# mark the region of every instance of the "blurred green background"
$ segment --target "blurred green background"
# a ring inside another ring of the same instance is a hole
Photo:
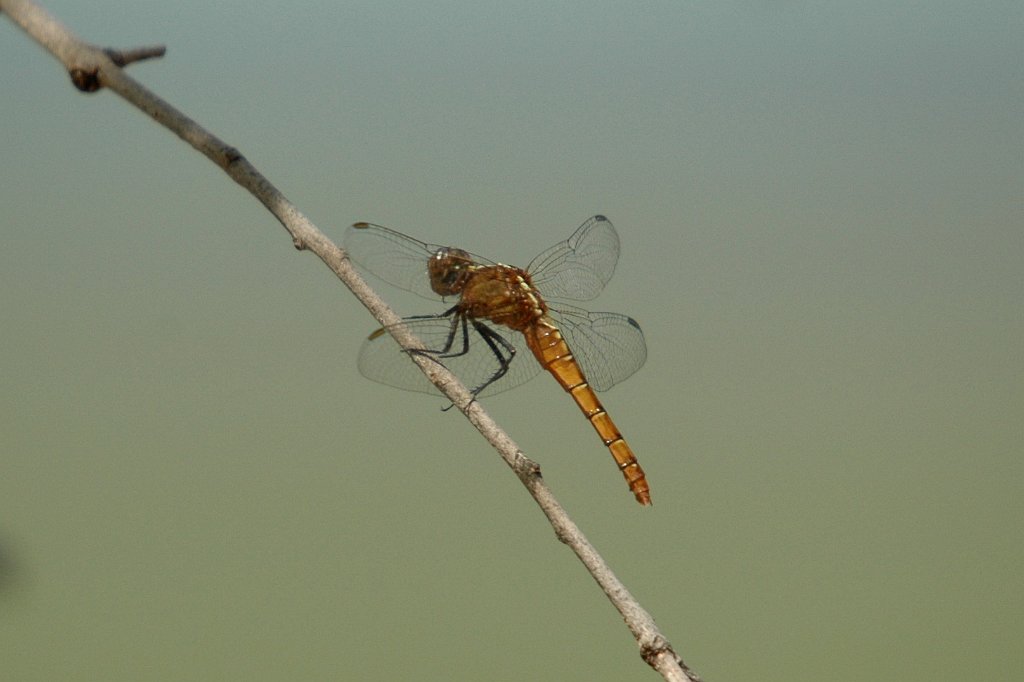
[[[1022,398],[1024,383],[1024,9],[1019,2],[436,2],[179,3],[48,0],[46,7],[85,39],[103,45],[167,44],[166,58],[133,66],[130,73],[244,153],[336,241],[352,221],[367,220],[520,265],[598,212],[615,222],[624,246],[616,277],[593,308],[631,313],[645,327],[648,365],[603,399],[649,473],[655,508],[637,507],[594,432],[548,376],[486,402],[689,664],[709,680],[934,680],[953,670],[979,680],[1017,679],[1024,664]],[[444,401],[374,385],[358,375],[353,359],[373,320],[312,255],[295,251],[283,229],[248,195],[197,153],[111,94],[80,95],[54,60],[0,16],[0,350],[0,663],[8,680],[652,679],[622,622],[492,451]],[[381,288],[405,314],[435,311],[430,303]]]

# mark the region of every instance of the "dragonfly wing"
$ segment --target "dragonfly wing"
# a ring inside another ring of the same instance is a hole
[[[368,223],[357,223],[348,228],[343,241],[343,246],[350,259],[358,265],[375,276],[395,286],[433,300],[439,296],[432,291],[427,270],[429,260],[440,247],[422,242],[385,227]]]
[[[465,329],[457,319],[453,335],[453,318],[449,317],[408,318],[401,323],[421,341],[420,350],[441,351],[451,342],[451,346],[447,353],[427,353],[427,356],[442,364],[459,377],[470,391],[488,384],[478,395],[483,396],[493,395],[520,385],[538,374],[540,367],[527,347],[521,334],[503,333],[489,326],[491,337],[500,336],[507,346],[495,341],[499,353],[508,358],[508,348],[514,348],[516,352],[509,362],[506,373],[492,383],[487,384],[501,368],[501,362],[484,337],[467,321]],[[358,366],[363,376],[379,383],[405,390],[437,394],[437,390],[385,329],[379,329],[365,341],[359,353]]]
[[[596,390],[604,391],[635,373],[645,363],[647,352],[642,330],[633,318],[621,314],[604,312],[590,312],[580,309],[563,306],[551,311],[573,355],[579,364],[590,385]]]
[[[617,262],[620,249],[618,236],[612,223],[603,215],[596,215],[586,221],[568,239],[553,246],[536,257],[527,268],[535,285],[545,297],[575,300],[590,300],[596,297],[613,275]]]

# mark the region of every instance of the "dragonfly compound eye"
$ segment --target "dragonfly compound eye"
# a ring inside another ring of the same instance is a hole
[[[445,296],[457,295],[461,290],[468,267],[472,262],[462,250],[444,248],[435,252],[429,263],[428,268],[431,286],[435,293]]]

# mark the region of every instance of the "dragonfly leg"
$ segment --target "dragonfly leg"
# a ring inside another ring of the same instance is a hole
[[[445,358],[458,357],[467,354],[469,349],[469,345],[468,326],[464,315],[457,315],[453,322],[452,327],[443,349],[438,357]],[[457,352],[452,352],[452,347],[454,344],[454,336],[456,332],[456,326],[461,327],[462,333],[462,348]]]
[[[498,368],[486,381],[471,390],[474,397],[506,374],[516,354],[516,350],[510,342],[486,325],[472,320],[474,328],[491,350],[498,362]]]
[[[436,315],[411,316],[403,319],[411,320],[440,319],[451,317],[451,324],[447,338],[442,348],[404,349],[408,352],[431,357],[451,357],[466,354],[468,347],[468,334],[464,315],[458,314],[458,305],[443,313]],[[463,350],[456,354],[449,354],[454,343],[454,339],[457,329],[461,325],[463,329]]]
[[[441,313],[418,315],[409,316],[402,318],[406,320],[441,319],[451,317],[456,314],[459,309],[458,304]]]

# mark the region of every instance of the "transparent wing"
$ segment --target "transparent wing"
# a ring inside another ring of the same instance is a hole
[[[621,314],[604,312],[591,312],[567,306],[561,306],[550,311],[561,331],[571,351],[591,386],[598,391],[604,391],[635,373],[645,363],[647,352],[643,333],[638,324],[633,318]]]
[[[379,329],[365,341],[359,353],[358,366],[363,376],[379,383],[405,390],[437,394],[437,390],[391,336]],[[468,345],[465,353],[448,357],[431,356],[458,376],[471,391],[489,381],[500,368],[501,362],[489,345],[471,323],[466,323],[465,332]],[[520,385],[537,375],[541,368],[525,344],[522,334],[499,330],[489,326],[492,333],[499,336],[516,351],[509,363],[507,373],[480,392],[480,396],[493,395]],[[432,318],[412,318],[404,320],[402,324],[422,341],[421,350],[439,350],[444,348],[452,331],[452,319],[447,317]],[[462,324],[458,324],[450,353],[459,353],[464,349]],[[499,351],[508,356],[506,347],[498,343]]]
[[[348,228],[342,245],[352,261],[375,276],[395,286],[433,300],[440,298],[431,289],[427,268],[430,257],[441,247],[422,242],[383,226],[366,223],[357,223]]]
[[[541,294],[547,298],[561,298],[581,301],[594,299],[613,275],[619,255],[619,239],[612,223],[603,215],[596,215],[586,221],[567,239],[546,250],[531,261],[527,270]]]

